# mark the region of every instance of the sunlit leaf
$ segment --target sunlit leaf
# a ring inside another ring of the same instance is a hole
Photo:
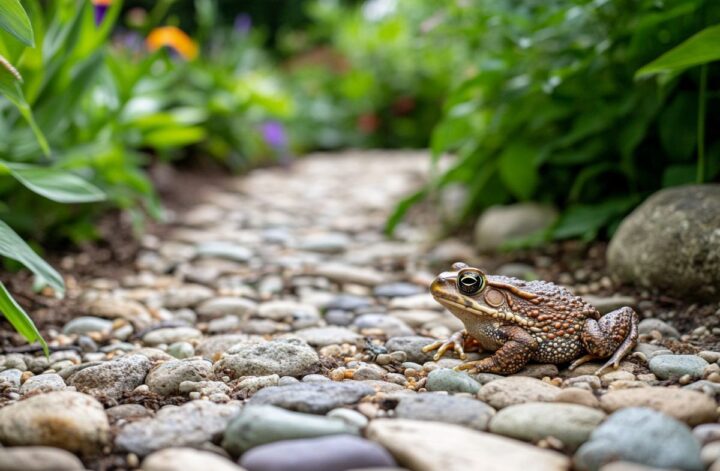
[[[4,284],[0,281],[0,311],[15,329],[19,333],[30,343],[39,342],[46,356],[49,354],[48,346],[30,317],[15,300],[10,294]]]
[[[720,60],[720,25],[715,25],[707,28],[694,35],[674,48],[668,51],[655,60],[638,70],[636,74],[636,78],[640,78],[663,73],[678,73],[683,71],[688,68]]]
[[[32,47],[34,46],[34,39],[32,26],[28,17],[19,0],[2,0],[0,3],[0,28],[6,31],[26,45]]]
[[[32,191],[53,201],[64,203],[84,203],[101,201],[105,199],[105,194],[98,188],[74,174],[47,167],[34,166],[0,161],[0,166],[7,168],[14,177],[26,187]]]
[[[4,222],[0,220],[0,255],[17,261],[22,264],[30,270],[39,278],[49,285],[60,294],[64,294],[64,282],[61,275],[39,256]]]

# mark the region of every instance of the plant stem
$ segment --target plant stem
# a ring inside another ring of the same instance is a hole
[[[702,64],[700,72],[700,86],[698,98],[697,136],[698,157],[697,170],[697,183],[703,183],[705,179],[705,129],[706,101],[708,66],[708,64]]]

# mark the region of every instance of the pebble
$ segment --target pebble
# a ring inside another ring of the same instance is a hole
[[[109,419],[117,421],[121,419],[140,418],[148,417],[153,415],[152,411],[139,404],[122,404],[106,409],[106,413]]]
[[[369,421],[364,415],[352,409],[344,408],[337,408],[328,412],[326,416],[330,418],[335,418],[341,420],[350,426],[359,430],[367,426]]]
[[[614,413],[591,434],[590,440],[581,446],[573,458],[578,469],[595,471],[609,461],[622,460],[654,467],[678,469],[690,471],[700,471],[704,469],[700,456],[700,445],[686,425],[665,414],[646,408],[631,407]]]
[[[375,286],[383,283],[386,278],[384,274],[371,268],[348,265],[341,263],[327,263],[315,267],[313,271],[315,275],[324,277],[336,283],[341,284],[350,283],[365,286]]]
[[[708,423],[699,425],[693,428],[692,433],[703,445],[714,441],[720,441],[720,424],[714,423]]]
[[[354,312],[372,306],[373,302],[371,298],[363,296],[359,296],[347,294],[343,294],[335,297],[330,300],[325,307],[328,311],[332,310],[336,310]]]
[[[420,394],[402,397],[394,411],[397,418],[448,423],[466,426],[478,430],[486,430],[489,422],[495,413],[495,409],[480,401],[472,398],[436,393],[424,393]]]
[[[229,350],[213,367],[215,374],[225,373],[234,378],[245,376],[262,376],[276,374],[283,376],[302,376],[316,371],[319,367],[319,358],[315,350],[302,340],[293,338],[250,344],[239,344]]]
[[[194,348],[191,343],[185,342],[177,342],[168,346],[167,353],[175,358],[180,359],[190,358],[196,354]]]
[[[145,381],[151,391],[164,396],[171,395],[175,395],[180,393],[179,387],[182,382],[187,381],[196,382],[208,380],[211,375],[212,363],[206,360],[195,358],[180,360],[170,360],[154,367],[148,374]]]
[[[254,314],[257,310],[257,304],[251,300],[239,297],[218,297],[206,301],[197,307],[196,311],[200,318],[204,320],[214,319],[229,316],[235,316],[239,318],[244,319]]]
[[[667,323],[659,319],[653,318],[647,318],[640,321],[638,325],[638,332],[641,334],[649,334],[653,331],[659,331],[664,337],[675,338],[680,338],[680,334],[679,331]]]
[[[368,438],[381,444],[393,454],[396,460],[411,469],[423,471],[440,470],[469,470],[473,469],[495,471],[554,471],[570,469],[569,459],[560,453],[543,449],[511,439],[455,425],[436,422],[426,422],[402,419],[378,419],[372,421],[368,427],[366,434]]]
[[[375,390],[363,382],[355,381],[302,383],[265,388],[257,392],[249,401],[248,405],[273,405],[295,411],[319,414],[324,414],[337,407],[355,404],[360,401],[363,397],[373,395]]]
[[[9,471],[85,471],[84,465],[76,456],[69,452],[59,448],[40,446],[25,446],[21,447],[14,447],[0,448],[0,470]]]
[[[481,385],[466,373],[446,368],[442,368],[431,371],[428,375],[427,378],[426,388],[430,391],[465,392],[465,393],[476,394],[480,389]]]
[[[73,391],[54,391],[28,398],[0,409],[0,443],[11,446],[47,446],[61,448],[74,452],[90,454],[95,452],[109,441],[110,427],[102,405],[91,396]]]
[[[611,413],[623,408],[632,407],[645,407],[657,410],[688,424],[693,425],[715,421],[717,417],[716,404],[713,399],[700,392],[682,389],[662,387],[647,387],[649,388],[614,390],[609,392],[600,398],[601,407],[607,412]]]
[[[20,389],[21,394],[26,395],[33,393],[40,392],[44,393],[52,391],[59,391],[66,388],[65,380],[57,374],[53,373],[48,373],[46,374],[42,374],[30,377],[25,381]]]
[[[202,337],[201,332],[195,328],[191,327],[182,326],[180,327],[170,327],[157,329],[149,332],[143,336],[143,342],[148,345],[153,346],[164,344],[170,344],[178,342],[194,340]]]
[[[513,405],[528,402],[551,402],[555,401],[561,389],[553,385],[534,378],[514,376],[504,378],[489,382],[481,387],[478,394],[479,399],[487,403],[496,409],[501,409]]]
[[[587,440],[594,429],[605,419],[606,415],[602,411],[581,405],[556,403],[530,403],[512,405],[501,410],[491,419],[489,428],[491,432],[522,440],[535,442],[547,437],[553,437],[559,440],[571,449],[575,449]]]
[[[185,284],[180,287],[175,287],[168,290],[163,296],[162,304],[165,308],[172,309],[192,308],[200,303],[213,297],[214,293],[211,289],[205,286],[194,284]]]
[[[272,406],[255,405],[246,407],[229,424],[224,434],[222,447],[235,457],[256,446],[283,440],[310,438],[329,435],[346,434],[357,435],[359,429],[342,420],[286,410],[278,407]]]
[[[345,311],[334,309],[326,312],[324,318],[326,323],[330,325],[345,326],[351,325],[355,317],[354,313],[349,311]]]
[[[422,348],[434,342],[436,340],[429,337],[413,336],[406,336],[404,337],[394,337],[387,340],[385,346],[389,352],[393,352],[400,351],[405,352],[409,361],[416,362],[421,364],[426,362],[432,360],[434,352],[427,353],[422,351]]]
[[[379,329],[388,337],[393,337],[410,336],[414,334],[413,329],[408,326],[405,322],[395,317],[389,316],[386,314],[374,314],[364,314],[359,316],[354,320],[353,325],[362,331],[364,329]]]
[[[253,255],[252,251],[245,247],[232,243],[220,241],[212,241],[199,244],[196,249],[197,256],[202,257],[215,257],[240,262],[247,262]]]
[[[10,385],[15,388],[19,388],[21,383],[21,378],[23,373],[20,369],[12,368],[0,372],[0,383],[4,382]]]
[[[173,447],[154,452],[146,457],[142,463],[142,471],[245,471],[240,467],[228,459],[211,452],[191,448]]]
[[[709,364],[706,360],[694,355],[658,355],[650,359],[648,367],[658,378],[665,379],[677,379],[688,374],[691,378],[696,379],[702,378],[704,370]]]
[[[178,446],[183,447],[197,447],[218,437],[223,433],[231,419],[239,412],[240,406],[234,403],[224,404],[217,404],[209,401],[197,400],[178,406],[167,406],[159,410],[154,417],[143,419],[126,424],[119,432],[115,439],[115,445],[120,450],[133,453],[139,456],[145,456],[155,451],[165,448]]]
[[[395,283],[390,283],[377,286],[372,290],[375,297],[385,297],[390,298],[411,296],[423,293],[425,289],[415,284],[402,282]]]
[[[348,435],[340,435],[318,438],[280,441],[256,447],[244,454],[240,461],[240,465],[250,471],[284,471],[292,469],[294,471],[339,471],[363,468],[374,468],[395,467],[395,461],[385,448],[365,439]]]
[[[595,408],[600,408],[600,403],[593,393],[587,390],[578,388],[569,387],[561,390],[555,397],[555,402],[575,404]]]
[[[113,327],[113,321],[102,318],[90,316],[82,316],[73,319],[64,325],[62,332],[66,335],[76,334],[81,335],[96,332],[106,333],[111,331]]]
[[[280,381],[279,375],[275,374],[271,375],[254,377],[248,377],[237,383],[236,388],[246,393],[251,395],[263,388],[273,386],[279,385]]]
[[[304,318],[319,318],[319,310],[314,306],[287,300],[277,300],[263,303],[258,306],[256,316],[277,321],[282,321],[287,319]]]
[[[125,393],[131,391],[143,383],[151,365],[150,359],[142,355],[127,355],[83,369],[71,375],[67,380],[67,385],[76,387],[78,391],[99,397],[106,396],[117,400]]]
[[[299,330],[293,333],[292,335],[301,339],[311,345],[318,347],[323,347],[329,345],[346,343],[357,344],[362,343],[363,337],[347,328],[334,326],[326,327],[313,327]]]

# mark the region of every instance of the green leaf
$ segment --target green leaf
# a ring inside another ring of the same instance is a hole
[[[429,187],[425,187],[410,195],[398,202],[393,211],[386,222],[384,230],[387,235],[392,235],[394,232],[397,226],[402,220],[410,208],[426,198],[429,192]]]
[[[668,51],[655,60],[638,70],[635,77],[640,78],[657,74],[679,73],[688,68],[720,60],[720,25],[715,25],[707,28],[696,34],[674,48]]]
[[[46,356],[49,355],[48,345],[41,335],[31,318],[14,299],[10,294],[4,284],[0,281],[0,311],[15,329],[19,333],[30,343],[37,341],[39,342]]]
[[[19,182],[32,191],[53,201],[64,203],[81,203],[102,201],[106,198],[103,192],[92,184],[73,174],[47,167],[43,167],[0,161],[0,167],[6,167]]]
[[[190,145],[202,141],[206,136],[206,132],[204,128],[195,126],[187,127],[172,127],[159,129],[148,133],[143,140],[145,144],[157,149],[166,149]]]
[[[696,166],[693,164],[689,164],[685,165],[671,165],[664,169],[662,180],[662,188],[692,183],[696,181]]]
[[[622,216],[638,203],[638,197],[625,197],[611,198],[601,203],[592,205],[580,204],[571,206],[563,212],[552,230],[552,238],[557,239],[563,239],[580,237],[585,240],[591,240],[595,238],[600,230],[614,219]]]
[[[31,23],[27,14],[23,8],[19,0],[2,0],[0,3],[0,28],[6,31],[18,39],[27,46],[34,47],[34,37]]]
[[[533,194],[536,188],[538,181],[538,174],[536,168],[536,164],[538,157],[538,151],[524,144],[512,144],[500,155],[499,166],[499,172],[502,180],[505,185],[516,198],[523,200],[529,199]]]
[[[49,285],[60,294],[64,294],[64,282],[62,276],[32,250],[4,221],[0,220],[0,255],[18,261],[33,272],[36,276]]]

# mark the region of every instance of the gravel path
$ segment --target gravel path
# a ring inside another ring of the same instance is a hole
[[[436,362],[421,347],[463,327],[428,296],[427,287],[437,271],[471,255],[471,249],[459,242],[432,243],[436,227],[421,224],[401,226],[396,241],[383,237],[382,228],[393,204],[427,178],[428,160],[424,153],[363,153],[308,157],[289,169],[258,170],[234,181],[231,188],[211,192],[176,220],[165,238],[145,236],[134,274],[118,279],[96,279],[70,290],[82,307],[74,319],[48,337],[57,350],[47,358],[35,353],[0,355],[0,470],[142,469],[146,471],[279,470],[333,471],[370,468],[423,470],[641,470],[646,469],[720,470],[720,429],[716,398],[720,385],[719,351],[677,355],[663,346],[682,334],[658,319],[645,319],[641,325],[641,343],[619,369],[597,377],[592,363],[570,372],[562,366],[533,364],[513,377],[455,372],[452,368],[460,362],[450,354]],[[596,305],[610,307],[614,299],[595,298]]]

